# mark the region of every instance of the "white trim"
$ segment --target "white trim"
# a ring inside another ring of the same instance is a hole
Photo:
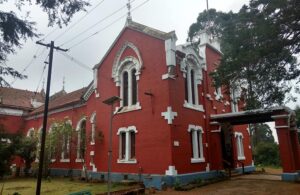
[[[30,134],[32,132],[33,132],[33,136],[34,136],[35,130],[32,126],[27,132],[26,135],[26,137],[31,137]]]
[[[137,160],[135,159],[128,159],[130,160],[122,159],[117,159],[117,163],[122,164],[136,164],[137,162]]]
[[[234,134],[236,139],[235,140],[236,145],[237,149],[237,159],[240,160],[244,160],[246,159],[244,153],[244,146],[243,141],[244,137],[242,133],[240,132],[235,132]]]
[[[168,105],[167,110],[166,112],[161,112],[161,116],[164,117],[165,121],[166,119],[168,124],[172,124],[174,119],[178,116],[178,113],[177,112],[173,112],[172,109],[172,108],[173,107],[169,106]]]
[[[201,131],[199,132],[204,133],[202,126],[198,126],[190,124],[188,127],[188,130],[186,131],[191,132],[192,130],[197,131]]]
[[[277,115],[271,116],[271,118],[276,119],[289,118],[289,115],[285,114],[281,115]]]
[[[165,171],[165,175],[172,176],[176,176],[178,173],[175,167],[176,166],[170,166],[169,165],[168,170]]]
[[[75,161],[77,163],[83,163],[84,161],[84,159],[82,159],[76,158]]]
[[[291,128],[288,126],[275,126],[275,129],[287,128]]]
[[[191,158],[191,163],[198,163],[205,162],[205,158],[204,157],[202,158]]]
[[[70,162],[70,159],[60,159],[60,162]]]
[[[203,105],[196,105],[188,103],[185,99],[183,106],[183,107],[194,110],[202,112],[204,112]]]
[[[140,102],[138,102],[134,105],[127,106],[125,107],[121,107],[123,108],[119,111],[117,111],[121,108],[120,107],[116,107],[115,110],[114,114],[119,114],[128,112],[140,110],[142,109],[140,105]]]
[[[0,108],[0,114],[14,116],[23,116],[24,112],[23,110],[8,108]]]

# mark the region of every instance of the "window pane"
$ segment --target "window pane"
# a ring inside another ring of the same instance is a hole
[[[125,71],[123,74],[123,106],[128,106],[128,73]]]
[[[134,68],[131,73],[132,75],[131,74],[132,78],[132,103],[134,106],[137,102],[137,86],[136,75],[136,71]]]
[[[135,132],[130,132],[131,147],[131,151],[130,149],[131,153],[130,156],[131,154],[130,158],[135,158]]]
[[[186,75],[185,82],[185,99],[188,103],[188,79]]]
[[[126,133],[124,132],[122,133],[121,134],[121,158],[124,159],[125,159],[126,151],[125,153],[126,149]]]
[[[192,104],[195,104],[195,89],[194,82],[195,84],[194,79],[194,70],[191,70],[191,82],[192,96]]]
[[[198,142],[199,152],[199,158],[202,158],[203,156],[203,150],[202,137],[202,133],[199,131],[197,131]]]

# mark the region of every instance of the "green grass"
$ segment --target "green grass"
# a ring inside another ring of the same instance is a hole
[[[50,181],[44,180],[42,181],[41,194],[58,195],[64,195],[68,194],[72,192],[76,192],[86,190],[91,191],[92,194],[107,192],[107,183],[87,183],[83,181],[70,181],[69,179],[59,178],[55,178]],[[17,178],[19,179],[14,179],[0,180],[0,190],[4,183],[4,188],[3,195],[11,195],[16,192],[22,195],[31,195],[35,194],[36,184],[36,179],[30,178]],[[112,191],[120,190],[125,189],[130,187],[124,186],[119,184],[112,184]]]

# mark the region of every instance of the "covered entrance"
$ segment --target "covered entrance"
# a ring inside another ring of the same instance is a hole
[[[283,171],[282,176],[282,180],[289,181],[297,181],[300,177],[300,146],[298,138],[298,133],[296,125],[295,116],[295,112],[287,107],[275,107],[275,108],[244,111],[242,112],[238,112],[221,114],[211,115],[210,124],[210,129],[221,129],[220,133],[222,138],[222,155],[223,161],[230,161],[231,159],[230,148],[232,148],[232,143],[230,139],[225,137],[230,137],[226,131],[222,130],[222,126],[225,124],[234,125],[240,125],[254,123],[275,122],[275,126],[277,133],[279,145],[279,150],[282,166]],[[225,163],[224,164],[225,169]]]

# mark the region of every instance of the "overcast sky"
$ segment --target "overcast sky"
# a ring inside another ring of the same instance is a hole
[[[39,39],[48,35],[43,42],[48,43],[53,39],[56,45],[64,44],[60,47],[67,49],[94,33],[100,31],[97,35],[93,36],[72,48],[66,54],[78,61],[91,69],[84,68],[64,56],[58,52],[55,52],[54,57],[51,91],[51,94],[62,89],[62,85],[63,77],[65,77],[65,89],[69,92],[88,85],[92,78],[92,67],[99,62],[125,24],[127,9],[125,6],[128,0],[105,0],[100,4],[94,10],[78,23],[73,26],[73,24],[84,16],[87,12],[82,12],[75,15],[68,27],[63,27],[61,30],[56,27],[48,28],[48,19],[46,14],[38,7],[34,5],[23,8],[22,13],[18,12],[21,16],[25,16],[25,12],[30,11],[30,20],[37,22],[37,32],[43,34]],[[175,30],[178,38],[178,44],[185,42],[189,26],[196,21],[198,14],[206,8],[206,0],[136,0],[132,2],[132,17],[134,21],[138,22],[163,31],[167,32]],[[44,62],[49,52],[44,47],[34,44],[38,39],[26,41],[21,49],[17,50],[17,54],[9,56],[8,65],[20,71],[22,71],[32,60],[37,51],[37,57],[24,73],[29,76],[27,80],[17,80],[13,83],[13,87],[31,90],[42,89],[42,82],[39,82],[40,78],[46,78],[47,69],[42,76]],[[237,11],[243,4],[248,3],[248,0],[210,0],[209,7],[224,11],[232,10]],[[8,11],[13,10],[17,11],[12,2],[0,4],[0,10]],[[88,11],[94,8],[94,7],[103,0],[91,0],[91,6],[87,8]],[[124,8],[114,15],[104,20],[102,19],[124,6]],[[73,39],[76,36],[88,28],[88,31]],[[117,22],[107,28],[106,27],[117,19]],[[142,4],[138,9],[134,8]],[[69,27],[73,27],[67,31],[66,31]],[[8,79],[11,83],[13,79]],[[124,17],[118,20],[122,15]],[[100,29],[106,28],[105,30]]]

